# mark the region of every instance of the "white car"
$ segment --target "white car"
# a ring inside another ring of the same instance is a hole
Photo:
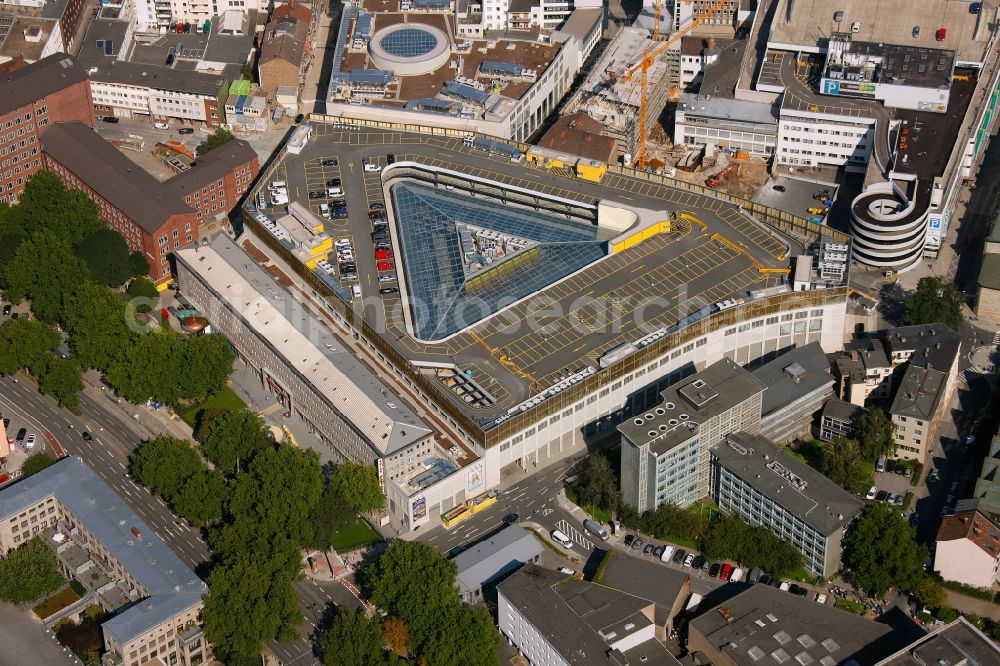
[[[346,238],[342,238],[335,241],[335,247],[351,247],[352,244],[350,240]]]
[[[878,490],[876,486],[872,486],[866,495],[865,499],[869,500],[873,500],[876,498]]]
[[[287,186],[285,181],[274,181],[268,185],[268,189],[274,190],[275,189],[285,189]]]
[[[270,202],[272,207],[280,205],[285,205],[289,203],[288,197],[283,196],[279,196],[275,195],[277,196],[273,196]]]
[[[787,581],[783,581],[780,585],[779,589],[782,591],[789,591],[791,584]]]
[[[32,449],[34,447],[36,440],[36,436],[33,432],[27,436],[25,443],[25,447],[28,449]]]
[[[392,282],[396,281],[396,275],[392,274],[379,275],[379,282],[381,283]]]
[[[168,123],[162,122],[154,122],[153,124],[155,128],[163,130],[165,130],[169,129],[169,127]]]
[[[382,166],[378,164],[366,161],[365,160],[364,167],[364,171],[369,172],[378,172],[382,170]]]
[[[576,574],[575,570],[571,569],[567,567],[561,567],[557,570],[561,573],[572,576]]]
[[[825,604],[827,599],[827,595],[822,593],[817,593],[815,599],[814,599],[817,603],[821,604]]]
[[[328,187],[327,192],[329,197],[335,197],[342,196],[344,193],[342,187],[336,186],[338,187]]]
[[[320,204],[320,213],[323,218],[329,219],[331,215],[329,205],[324,203],[325,204]]]
[[[684,568],[685,567],[691,567],[694,560],[694,554],[688,554],[685,559],[683,563]]]

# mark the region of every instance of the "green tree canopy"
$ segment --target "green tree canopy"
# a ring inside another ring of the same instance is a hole
[[[323,662],[327,666],[394,666],[401,663],[394,653],[388,651],[378,622],[360,610],[339,606],[329,626],[321,635],[319,641]]]
[[[0,558],[0,600],[8,603],[19,604],[33,601],[61,587],[65,582],[54,554],[36,535],[18,548],[9,552],[6,557]]]
[[[108,287],[118,287],[122,285],[130,278],[134,276],[133,265],[128,247],[123,237],[113,230],[106,228],[102,228],[91,232],[80,242],[75,253],[86,263],[94,280]]]
[[[130,458],[132,475],[141,483],[172,503],[187,480],[206,469],[201,459],[189,442],[166,436],[161,436],[149,440],[139,446]]]
[[[859,495],[865,495],[871,483],[870,466],[866,465],[862,455],[860,446],[856,440],[847,438],[840,438],[834,442],[827,444],[822,447],[819,465],[820,471],[832,481],[850,492]]]
[[[246,409],[223,409],[221,410],[206,410],[201,417],[196,437],[201,443],[203,454],[220,470],[226,474],[233,474],[236,470],[238,461],[244,470],[253,457],[262,450],[274,447],[274,441],[267,426],[259,415]]]
[[[14,256],[4,268],[4,283],[7,287],[6,297],[15,303],[27,298],[32,298],[32,310],[39,319],[48,322],[59,321],[63,313],[63,297],[75,283],[89,278],[89,271],[84,262],[76,256],[64,240],[49,231],[44,230],[37,232],[20,244]]]
[[[962,310],[965,300],[964,296],[955,283],[944,278],[933,276],[921,278],[918,282],[916,291],[906,302],[907,323],[911,325],[942,323],[957,331],[963,322]]]
[[[329,485],[332,491],[340,495],[353,512],[368,512],[381,509],[385,506],[385,497],[381,490],[375,467],[370,465],[362,466],[348,461],[337,465],[329,479]]]
[[[20,244],[25,240],[25,236],[19,233],[12,233],[8,234],[0,234],[0,288],[6,288],[6,283],[3,277],[5,266],[13,259]]]
[[[180,339],[180,346],[173,351],[176,355],[174,362],[180,371],[172,380],[176,382],[179,396],[186,400],[203,400],[223,389],[232,371],[232,365],[234,357],[231,345],[222,335],[211,335],[187,336]]]
[[[891,456],[895,451],[895,443],[896,425],[888,418],[883,410],[877,407],[872,407],[863,413],[858,419],[856,435],[862,457],[869,461],[874,462],[882,455]]]
[[[441,613],[448,608],[459,604],[460,597],[454,585],[456,570],[455,564],[427,544],[417,541],[397,541],[392,544],[380,558],[367,568],[368,584],[371,589],[371,600],[375,605],[406,622],[410,631],[411,646],[421,644],[430,634]]]
[[[178,362],[180,341],[175,333],[168,331],[158,331],[134,336],[130,347],[124,349],[106,371],[105,379],[122,397],[140,404],[152,398],[176,406],[181,398],[178,385],[183,368]]]
[[[939,608],[947,605],[947,595],[943,586],[930,575],[923,575],[912,588],[911,592],[919,604],[928,608]]]
[[[55,398],[60,406],[69,407],[77,406],[78,401],[78,393],[83,390],[83,385],[81,369],[73,360],[65,359],[50,353],[42,371],[38,375],[40,392]]]
[[[802,565],[801,554],[791,544],[780,539],[767,528],[761,526],[751,527],[738,517],[723,514],[715,516],[707,528],[702,545],[705,556],[711,559],[733,559],[749,567],[761,567],[776,576],[785,576]]]
[[[618,503],[617,482],[613,468],[607,456],[602,453],[596,453],[587,457],[584,467],[575,485],[578,502],[584,506],[598,506],[610,511],[615,511]]]
[[[49,231],[69,247],[75,247],[87,234],[107,226],[98,217],[96,207],[92,200],[81,192],[66,189],[58,175],[49,171],[38,171],[30,178],[17,206],[12,211],[17,224],[25,235],[33,235],[38,231]]]
[[[429,664],[444,666],[496,666],[500,663],[496,648],[499,639],[499,634],[487,609],[483,606],[466,607],[458,605],[447,608],[442,616],[436,619],[433,629],[422,643],[415,647],[421,656]]]
[[[82,367],[106,371],[132,347],[136,334],[127,326],[124,302],[119,295],[89,281],[79,285],[66,295],[63,327],[70,335],[70,341],[75,357]]]
[[[22,478],[27,478],[39,472],[57,462],[51,455],[43,451],[28,457],[21,466]]]
[[[329,550],[333,544],[333,537],[337,532],[353,522],[356,512],[338,492],[327,483],[310,519],[313,526],[313,537],[308,545],[322,551]]]
[[[34,320],[20,319],[9,319],[0,325],[0,374],[7,375],[13,374],[23,368],[38,370],[42,369],[54,349],[58,346],[60,339],[58,334],[50,325]]]
[[[198,145],[196,151],[198,156],[202,156],[214,149],[227,143],[235,138],[233,134],[228,130],[224,128],[219,128],[205,139],[202,143]]]
[[[850,568],[853,582],[872,596],[881,598],[892,586],[901,590],[912,590],[923,576],[922,566],[927,558],[927,549],[915,541],[914,531],[900,514],[886,505],[880,503],[868,506],[858,519],[844,540],[844,564]]]
[[[143,275],[134,279],[129,285],[126,291],[127,299],[136,301],[136,311],[142,313],[150,312],[155,305],[159,298],[159,292],[154,284],[148,278]]]
[[[225,479],[218,470],[203,470],[196,473],[185,481],[180,488],[172,504],[174,511],[191,524],[197,526],[202,526],[221,519],[228,494],[228,490]]]

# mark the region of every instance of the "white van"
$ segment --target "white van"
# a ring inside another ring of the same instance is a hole
[[[744,573],[744,570],[741,568],[735,568],[732,572],[729,579],[729,583],[736,583],[741,581]]]
[[[667,545],[664,550],[660,557],[661,561],[665,563],[669,563],[675,551],[675,547]]]
[[[552,530],[551,535],[552,539],[567,549],[572,549],[572,541],[565,534],[558,530]]]
[[[880,473],[885,472],[886,468],[886,456],[882,455],[878,460],[876,466],[876,472]]]
[[[286,181],[276,181],[268,184],[268,189],[272,190],[282,189],[286,189]]]
[[[378,172],[382,170],[381,165],[372,162],[365,158],[364,163],[364,171],[369,172]]]
[[[360,299],[362,295],[361,288],[357,285],[353,285],[352,288],[353,297],[357,299]]]

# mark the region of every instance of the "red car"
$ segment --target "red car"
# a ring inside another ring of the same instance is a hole
[[[726,563],[722,565],[719,577],[723,581],[728,581],[733,570],[732,565]]]
[[[378,260],[384,260],[393,258],[393,254],[391,250],[377,250],[375,253],[375,258]]]
[[[380,261],[377,265],[378,271],[392,271],[395,267],[394,262],[390,261]]]
[[[381,220],[385,218],[384,211],[378,210],[370,211],[368,215],[370,220],[374,221],[377,220]]]

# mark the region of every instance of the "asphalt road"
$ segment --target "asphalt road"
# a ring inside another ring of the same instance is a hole
[[[47,430],[53,434],[68,454],[79,456],[99,474],[187,564],[204,577],[211,552],[202,534],[171,513],[164,502],[127,476],[128,456],[147,435],[123,411],[106,399],[94,396],[88,391],[80,393],[80,406],[83,416],[78,417],[58,407],[53,400],[38,393],[33,382],[22,377],[16,383],[11,377],[0,377],[0,412],[11,421],[11,429],[22,427],[38,434],[40,443],[45,441],[41,434]],[[300,630],[301,639],[288,642],[271,641],[267,646],[286,666],[320,664],[313,654],[310,636],[330,603],[360,608],[360,602],[344,587],[338,583],[317,581],[306,578],[295,583],[300,605],[306,619]],[[86,443],[79,434],[85,430],[92,432],[95,442]]]

